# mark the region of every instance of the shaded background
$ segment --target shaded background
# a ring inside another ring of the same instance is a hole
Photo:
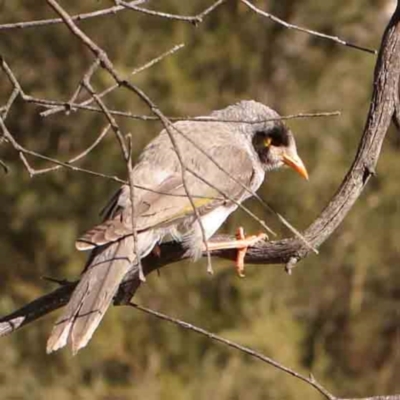
[[[228,262],[214,261],[215,276],[208,276],[204,262],[174,264],[151,276],[135,298],[137,302],[200,326],[255,349],[300,372],[311,372],[336,396],[364,396],[399,392],[399,345],[400,173],[399,163],[400,135],[393,130],[387,137],[375,177],[337,232],[321,247],[321,254],[302,261],[290,278],[280,266],[248,266],[246,279],[238,279]],[[250,12],[243,4],[232,1],[216,10],[197,28],[183,22],[163,20],[129,11],[80,23],[81,28],[106,50],[120,72],[128,72],[183,41],[187,47],[132,79],[169,115],[200,115],[242,99],[256,98],[283,113],[341,110],[341,117],[290,121],[301,154],[312,179],[307,183],[288,170],[270,175],[259,193],[301,230],[309,225],[334,194],[354,156],[368,108],[375,56],[297,32],[288,30]],[[110,309],[88,348],[73,358],[67,350],[47,357],[44,347],[56,315],[49,316],[8,337],[1,339],[0,376],[0,398],[13,400],[31,398],[124,400],[133,398],[158,399],[320,399],[320,394],[276,369],[201,337],[131,309]],[[30,179],[14,151],[5,143],[0,143],[0,157],[12,168],[8,175],[0,173],[0,314],[6,314],[54,288],[39,278],[43,275],[76,279],[85,261],[85,255],[74,250],[74,239],[99,219],[98,212],[118,185],[103,179],[63,170]],[[43,98],[68,100],[93,58],[63,24],[38,28],[0,32],[0,53],[11,66],[28,94]],[[334,35],[376,49],[389,17],[390,0],[269,0],[254,3],[289,22]],[[40,108],[17,100],[7,120],[8,128],[27,148],[65,160],[79,152],[92,142],[106,123],[101,115],[84,112],[40,118]],[[125,178],[125,166],[112,133],[79,166]],[[47,5],[33,0],[20,2],[0,1],[0,23],[55,17]],[[121,128],[133,134],[136,155],[161,128],[159,123],[120,119]],[[131,92],[121,89],[106,98],[110,108],[140,113],[148,111]],[[168,12],[192,14],[204,9],[211,1],[168,1],[148,4]],[[63,2],[71,14],[111,6],[109,1]],[[239,209],[222,228],[230,233],[241,223],[250,231],[260,228]],[[290,234],[252,200],[248,204],[283,237]],[[0,101],[3,105],[13,89],[3,73],[0,77]],[[98,73],[93,81],[98,91],[112,83],[105,72]],[[32,159],[36,167],[47,165]]]

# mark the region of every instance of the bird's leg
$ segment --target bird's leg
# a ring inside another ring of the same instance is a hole
[[[208,248],[210,251],[214,250],[233,249],[238,249],[237,253],[236,262],[236,268],[237,272],[240,277],[245,277],[244,270],[244,259],[248,248],[254,245],[261,240],[265,240],[268,236],[264,233],[260,233],[256,235],[245,236],[243,227],[238,227],[236,234],[236,240],[229,241],[223,242],[214,242],[208,243]]]

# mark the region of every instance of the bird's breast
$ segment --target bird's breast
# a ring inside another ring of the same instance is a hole
[[[237,205],[235,204],[228,206],[222,206],[218,207],[206,214],[201,217],[201,219],[205,232],[207,239],[213,236],[214,234],[224,222],[233,211],[237,209]]]

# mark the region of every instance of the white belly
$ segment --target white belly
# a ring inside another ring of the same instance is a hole
[[[228,207],[223,206],[219,207],[205,215],[201,217],[201,219],[205,232],[207,240],[215,233],[228,217],[235,209],[236,211],[237,205],[235,204]]]

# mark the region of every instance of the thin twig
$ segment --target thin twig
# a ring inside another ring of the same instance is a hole
[[[70,110],[72,108],[71,104],[75,102],[79,95],[83,87],[83,83],[85,80],[89,82],[90,82],[93,75],[96,72],[100,65],[100,61],[99,59],[95,59],[95,60],[90,66],[87,71],[84,75],[77,88],[73,94],[68,102],[68,107],[66,107],[66,110]]]
[[[3,106],[1,110],[3,119],[6,119],[9,111],[11,108],[14,102],[18,96],[20,91],[19,90],[18,88],[14,87],[12,92],[5,106]]]
[[[172,122],[181,121],[216,122],[225,122],[241,124],[242,123],[254,124],[279,120],[287,120],[298,119],[334,117],[342,115],[340,111],[333,111],[331,112],[299,113],[283,116],[279,118],[275,118],[253,121],[237,120],[221,119],[209,117],[177,116],[165,116]],[[37,104],[44,107],[48,107],[49,109],[40,113],[41,116],[47,116],[53,113],[63,111],[67,109],[78,110],[101,113],[101,109],[93,106],[86,105],[89,101],[89,100],[79,103],[75,103],[43,99],[32,97],[28,95],[23,99],[28,102]],[[116,116],[139,120],[146,122],[148,121],[159,122],[159,118],[153,115],[148,115],[136,114],[129,112],[109,109],[110,114]],[[98,94],[100,98],[104,92]]]
[[[197,26],[198,24],[202,23],[204,18],[219,6],[227,0],[218,0],[210,6],[198,14],[194,16],[187,16],[179,15],[152,10],[140,7],[124,1],[120,0],[115,0],[116,4],[124,7],[131,10],[146,14],[147,15],[168,19],[182,21],[191,23]]]
[[[93,103],[93,99],[91,98],[81,103],[66,102],[53,100],[49,100],[33,97],[25,93],[11,69],[3,58],[1,58],[1,67],[5,72],[14,87],[15,96],[20,95],[24,101],[47,107],[51,107],[50,109],[41,113],[42,116],[46,114],[48,110],[49,113],[69,109],[79,109],[100,113],[104,112],[98,107],[92,107],[87,104]],[[256,124],[270,122],[280,120],[286,120],[310,118],[317,118],[334,117],[342,115],[340,111],[332,111],[330,112],[321,112],[307,113],[301,112],[280,117],[253,121],[224,119],[212,117],[198,116],[195,117],[191,116],[164,116],[170,121],[184,121],[213,122],[219,122]],[[107,109],[111,115],[125,117],[145,121],[152,121],[159,122],[160,118],[155,115],[141,115],[114,110]],[[162,55],[152,60],[148,63],[131,72],[131,74],[138,72],[171,54],[183,47],[183,44],[176,46]],[[111,86],[97,95],[100,98],[121,85],[117,81],[117,84]]]
[[[98,105],[102,110],[105,116],[109,122],[113,130],[120,145],[125,162],[127,166],[130,190],[131,212],[131,217],[132,233],[134,244],[133,248],[134,258],[134,262],[138,264],[139,276],[142,281],[145,281],[145,277],[142,267],[141,256],[138,245],[138,234],[136,229],[135,206],[135,202],[134,191],[135,187],[134,183],[132,162],[131,158],[132,150],[127,144],[123,135],[115,119],[109,112],[107,107],[100,97],[95,92],[88,79],[84,79],[83,84]]]
[[[24,29],[29,28],[40,27],[55,24],[59,24],[64,22],[61,18],[57,18],[53,19],[49,19],[33,21],[10,23],[0,25],[0,31],[3,30]],[[78,14],[78,15],[71,16],[72,20],[79,22],[89,19],[110,15],[114,15],[121,11],[125,11],[127,9],[122,6],[114,6],[112,7],[87,13]],[[136,5],[142,4],[147,0],[137,0],[129,3]]]
[[[264,355],[248,347],[244,346],[194,325],[172,317],[146,307],[130,302],[127,305],[165,321],[172,323],[180,327],[197,333],[215,341],[237,350],[272,366],[308,384],[314,388],[325,397],[329,400],[336,400],[336,397],[313,378],[301,374],[285,366],[271,358]]]
[[[129,157],[127,161],[128,174],[130,190],[131,212],[131,221],[133,236],[135,261],[138,265],[139,275],[139,279],[143,282],[147,281],[146,280],[142,265],[141,256],[138,249],[138,236],[136,228],[136,218],[135,195],[135,187],[133,166],[132,159],[133,148],[132,145],[132,138],[131,134],[127,134],[129,153]]]
[[[167,57],[173,54],[184,47],[183,43],[174,46],[174,47],[169,50],[154,58],[148,62],[138,67],[131,71],[130,75],[134,75],[143,71],[153,66]],[[67,105],[63,105],[61,106],[55,107],[40,113],[41,117],[46,117],[52,114],[60,112],[67,109]],[[101,98],[118,88],[120,84],[116,84],[112,85],[97,95]],[[84,106],[89,106],[93,102],[93,98],[89,98],[88,100],[84,101],[79,104],[79,108],[85,109]],[[78,108],[77,105],[72,105],[73,101],[68,102],[71,108]],[[95,110],[101,112],[101,110],[94,108],[90,108],[90,110]],[[109,110],[113,115],[114,111]],[[153,119],[159,119],[152,116]]]
[[[25,148],[17,142],[13,136],[12,136],[4,122],[3,118],[0,115],[0,127],[2,130],[4,136],[7,140],[18,153],[25,166],[27,169],[31,177],[38,173],[40,174],[42,172],[40,170],[36,170],[31,167],[25,156],[25,155],[29,155],[52,163],[74,171],[78,171],[84,173],[114,181],[119,183],[126,184],[125,181],[115,176],[112,176],[89,170],[78,167],[44,155]]]
[[[53,167],[38,169],[31,171],[31,176],[38,175],[58,170],[66,167],[65,164],[70,164],[78,161],[82,159],[92,152],[97,145],[103,140],[108,133],[110,127],[109,123],[102,131],[100,134],[92,144],[87,148],[76,156],[72,158],[66,162],[61,164],[61,163]]]
[[[248,0],[239,0],[254,12],[279,24],[284,26],[286,28],[295,30],[314,36],[332,41],[333,41],[342,45],[349,47],[372,54],[378,54],[377,50],[358,45],[344,40],[338,37],[325,34],[289,23],[277,17],[258,8]]]
[[[195,204],[192,193],[189,189],[186,178],[187,167],[183,160],[183,156],[176,140],[174,136],[173,130],[179,131],[160,111],[158,116],[159,116],[163,124],[171,142],[173,146],[181,167],[181,171],[182,181],[185,192],[193,210],[197,222],[198,222],[206,252],[207,258],[207,272],[213,275],[213,270],[212,265],[211,256],[208,243],[208,238],[201,218],[198,210]]]

